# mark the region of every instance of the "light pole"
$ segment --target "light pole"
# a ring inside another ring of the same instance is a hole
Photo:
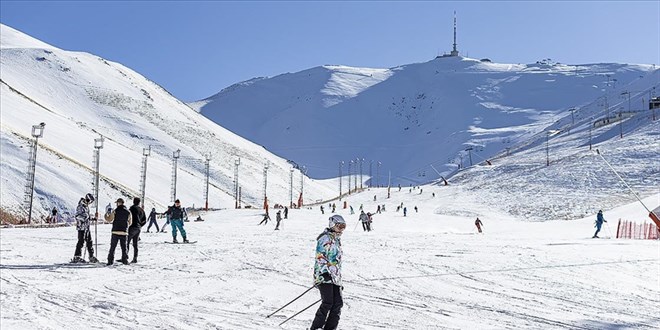
[[[363,187],[363,170],[362,166],[364,161],[364,158],[361,158],[359,159],[360,163],[359,169],[360,173],[359,172],[360,180],[360,188],[362,191]]]
[[[94,179],[95,217],[94,227],[95,231],[95,240],[94,238],[95,246],[95,251],[98,251],[98,240],[97,229],[98,219],[99,211],[98,213],[99,205],[99,181],[100,153],[100,149],[104,148],[103,147],[104,141],[103,135],[99,138],[94,139],[94,148],[95,150],[94,155],[95,175]]]
[[[269,160],[264,166],[264,209],[268,210],[267,209],[268,207],[267,200],[267,173],[269,166]]]
[[[289,208],[292,208],[293,206],[293,174],[294,170],[292,169],[290,169],[290,201]]]
[[[234,181],[235,204],[235,208],[238,209],[239,207],[239,180],[238,182],[239,176],[239,172],[240,158],[239,158],[235,160]]]
[[[357,183],[358,179],[358,168],[359,158],[356,158],[355,163],[354,169],[354,173],[355,177],[354,178],[354,182],[355,192],[359,191],[358,190],[357,186],[358,187]]]
[[[307,170],[305,166],[302,166],[301,171],[301,175],[300,184],[301,186],[300,191],[300,195],[298,203],[298,207],[301,208],[303,204],[303,197],[304,177],[306,174]]]
[[[348,193],[350,196],[351,190],[351,178],[352,174],[351,170],[353,162],[353,160],[350,160],[348,164]]]
[[[623,132],[622,125],[623,121],[622,110],[622,106],[620,109],[619,119],[620,123],[620,138],[623,138]],[[629,114],[631,110],[630,99],[630,91],[624,91],[626,92],[622,92],[621,95],[627,94],[628,98],[628,110]]]
[[[208,204],[209,186],[210,166],[210,164],[211,156],[209,152],[206,156],[205,166],[206,168],[206,176],[205,195],[205,210],[208,211]]]
[[[369,188],[373,187],[373,160],[370,160],[369,167],[369,174],[370,180]]]
[[[341,200],[342,196],[342,173],[344,162],[345,161],[340,161],[339,164],[339,200]]]
[[[28,224],[32,223],[31,222],[31,218],[33,197],[36,165],[36,156],[38,148],[38,139],[43,136],[43,132],[46,124],[42,122],[38,125],[33,125],[32,128],[31,134],[35,139],[30,152],[29,159],[29,163],[27,176],[25,200],[28,211]]]
[[[177,175],[177,171],[178,159],[180,156],[180,149],[177,149],[177,150],[173,152],[173,158],[172,177],[171,196],[171,200],[173,203],[176,199],[176,193]]]
[[[141,174],[140,193],[142,205],[143,209],[145,204],[146,190],[146,181],[147,165],[147,161],[151,151],[151,146],[147,147],[149,148],[143,148],[142,170]]]

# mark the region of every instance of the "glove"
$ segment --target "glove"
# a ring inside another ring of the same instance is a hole
[[[321,276],[322,277],[324,281],[332,281],[332,278],[330,274],[328,273],[322,273]]]

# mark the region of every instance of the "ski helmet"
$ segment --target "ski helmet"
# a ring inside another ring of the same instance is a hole
[[[343,224],[345,225],[346,223],[342,216],[338,215],[334,215],[329,218],[329,223],[328,227],[331,228],[339,224]]]

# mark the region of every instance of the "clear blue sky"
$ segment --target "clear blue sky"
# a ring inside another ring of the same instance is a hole
[[[451,51],[453,9],[458,13],[458,48],[461,54],[476,58],[487,57],[502,63],[531,63],[544,58],[570,64],[607,62],[660,64],[660,1],[510,2],[407,2],[365,1],[359,2],[189,1],[0,1],[0,22],[62,49],[88,52],[124,64],[163,86],[183,101],[198,100],[212,95],[231,84],[259,76],[272,76],[327,64],[385,68],[411,63],[428,61],[440,53]]]

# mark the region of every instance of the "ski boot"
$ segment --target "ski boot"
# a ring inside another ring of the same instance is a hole
[[[176,243],[174,244],[178,243],[178,240],[176,238],[173,238],[173,243]]]
[[[131,262],[129,263],[137,263],[137,261],[138,263],[137,258],[133,258]]]
[[[74,256],[74,258],[69,262],[74,263],[84,263],[85,261],[82,257],[78,256]]]
[[[92,255],[91,257],[90,255],[89,262],[92,263],[97,263],[100,261],[97,258]]]
[[[189,242],[185,236],[183,239],[183,243],[189,243]]]

